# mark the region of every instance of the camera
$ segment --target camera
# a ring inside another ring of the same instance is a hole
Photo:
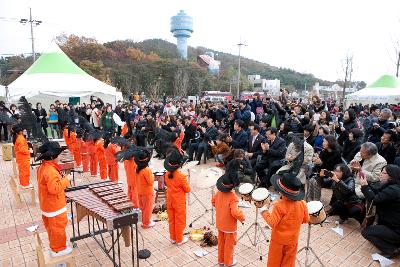
[[[332,172],[325,169],[323,171],[323,175],[330,178],[333,176]]]

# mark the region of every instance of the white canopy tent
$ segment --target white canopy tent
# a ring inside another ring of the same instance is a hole
[[[6,97],[6,93],[5,86],[1,85],[0,85],[0,100],[3,100],[4,101]]]
[[[389,75],[383,75],[375,82],[370,84],[365,88],[354,93],[350,94],[346,96],[346,106],[348,106],[352,103],[356,104],[360,103],[364,105],[369,104],[369,105],[382,103],[395,104],[400,103],[400,81],[397,77]]]
[[[47,52],[41,55],[33,65],[28,69],[17,79],[8,86],[9,92],[9,100],[14,103],[18,101],[21,96],[25,96],[31,103],[41,102],[45,108],[56,100],[67,103],[70,97],[80,97],[80,103],[90,103],[90,96],[94,95],[100,98],[106,103],[110,103],[115,105],[116,89],[109,85],[96,79],[85,72],[76,65],[59,47],[55,42],[52,42],[51,49]]]

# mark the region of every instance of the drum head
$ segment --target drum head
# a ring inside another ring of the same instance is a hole
[[[252,199],[255,201],[262,201],[268,198],[269,194],[269,193],[268,189],[264,188],[258,188],[254,190],[252,194]]]
[[[245,183],[241,185],[240,185],[238,190],[240,194],[246,195],[247,194],[251,193],[253,191],[254,187],[251,183]]]
[[[307,202],[308,213],[310,214],[314,214],[320,211],[323,207],[323,206],[322,202],[318,201],[309,201],[311,202]]]

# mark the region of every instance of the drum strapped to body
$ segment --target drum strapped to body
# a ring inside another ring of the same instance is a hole
[[[251,195],[252,191],[253,193],[254,187],[251,183],[243,183],[243,184],[239,186],[238,190],[240,195],[242,199],[243,200],[251,202],[252,198]]]
[[[252,193],[251,196],[254,202],[254,204],[257,208],[261,208],[266,205],[266,204],[271,202],[270,193],[268,190],[268,189],[260,187],[260,188],[255,189]]]
[[[307,202],[308,214],[309,212],[310,218],[309,223],[312,224],[321,224],[326,220],[327,216],[327,215],[324,209],[323,203],[319,201],[309,201],[311,202]]]
[[[158,190],[164,190],[165,188],[165,173],[167,172],[163,171],[158,171],[153,173],[154,175],[154,180],[158,182]]]

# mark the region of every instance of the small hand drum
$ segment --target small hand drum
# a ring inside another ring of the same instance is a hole
[[[260,187],[260,188],[255,189],[252,193],[251,196],[253,200],[255,205],[257,208],[261,208],[268,203],[270,203],[270,194],[268,190],[268,189]]]
[[[307,202],[308,214],[309,212],[310,218],[309,223],[312,224],[316,225],[317,224],[321,224],[325,221],[327,217],[326,213],[324,209],[323,203],[319,201],[309,201],[311,202]]]
[[[165,170],[164,172],[158,171],[159,172],[154,172],[154,180],[158,182],[158,190],[165,190]]]
[[[252,191],[253,193],[254,187],[251,183],[245,183],[241,185],[240,185],[238,190],[240,195],[243,200],[251,202],[252,198],[251,195]]]

